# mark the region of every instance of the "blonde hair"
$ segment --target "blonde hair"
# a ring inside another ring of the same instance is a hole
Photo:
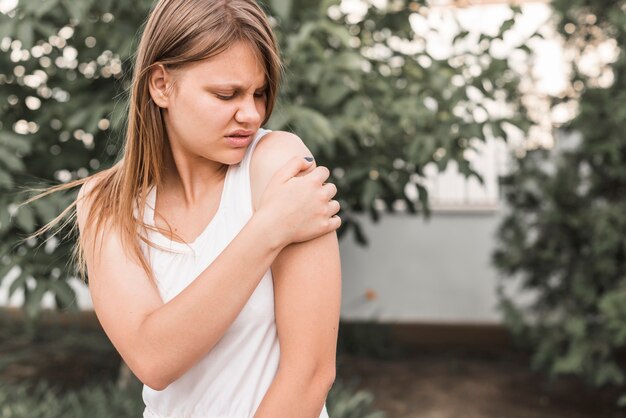
[[[216,56],[237,42],[243,41],[249,44],[264,68],[267,83],[264,125],[272,114],[283,72],[278,46],[266,14],[254,0],[160,0],[154,6],[145,25],[136,54],[129,105],[123,153],[119,161],[110,168],[85,178],[49,188],[23,203],[27,204],[52,193],[82,185],[93,178],[98,179],[89,184],[89,192],[80,198],[88,198],[91,203],[84,228],[95,228],[94,236],[101,232],[105,223],[119,230],[124,248],[130,249],[130,256],[137,260],[152,279],[151,269],[141,250],[140,241],[155,247],[144,235],[145,229],[155,229],[142,221],[147,193],[153,185],[159,186],[162,180],[161,169],[167,145],[167,136],[160,109],[151,99],[148,85],[151,69],[160,64],[173,69]],[[65,220],[53,235],[70,223],[77,230],[76,209],[77,199],[54,219],[31,235],[36,237],[52,230]],[[84,257],[85,231],[82,231],[72,253],[80,276],[85,280],[87,271]]]

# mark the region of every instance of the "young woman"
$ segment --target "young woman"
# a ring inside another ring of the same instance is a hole
[[[88,272],[90,290],[98,320],[128,366],[144,384],[145,418],[226,418],[327,417],[324,401],[334,379],[340,296],[340,264],[335,230],[340,226],[335,186],[325,182],[330,174],[324,166],[315,168],[307,148],[296,135],[262,128],[272,113],[282,71],[276,42],[265,14],[254,0],[161,0],[155,5],[146,24],[137,53],[123,158],[110,169],[58,189],[83,183],[76,202],[80,263]]]

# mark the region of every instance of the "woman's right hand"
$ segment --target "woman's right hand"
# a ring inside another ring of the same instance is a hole
[[[301,157],[294,157],[282,167],[272,177],[261,196],[255,216],[262,216],[272,234],[276,234],[279,242],[284,246],[297,242],[307,241],[338,229],[341,224],[341,219],[336,215],[340,209],[340,203],[332,198],[338,193],[335,184],[325,182],[330,176],[329,170],[322,166],[313,168],[313,162]]]

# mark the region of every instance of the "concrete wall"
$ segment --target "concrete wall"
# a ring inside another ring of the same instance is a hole
[[[494,235],[500,218],[499,211],[466,211],[435,211],[429,221],[406,215],[387,215],[376,225],[363,216],[364,230],[370,241],[369,247],[359,247],[351,236],[341,242],[343,285],[342,318],[347,319],[411,322],[448,323],[500,323],[500,316],[496,308],[496,273],[490,264],[490,255],[494,248]]]

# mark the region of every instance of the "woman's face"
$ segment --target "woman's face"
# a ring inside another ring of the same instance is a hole
[[[251,47],[247,43],[238,42],[219,55],[175,70],[164,71],[162,67],[154,72],[151,79],[151,94],[156,103],[161,107],[173,155],[181,155],[193,159],[200,158],[230,165],[239,163],[242,159],[246,149],[264,119],[266,110],[266,80],[263,66],[258,61]],[[234,133],[242,136],[229,136]],[[236,133],[237,130],[249,131]]]

